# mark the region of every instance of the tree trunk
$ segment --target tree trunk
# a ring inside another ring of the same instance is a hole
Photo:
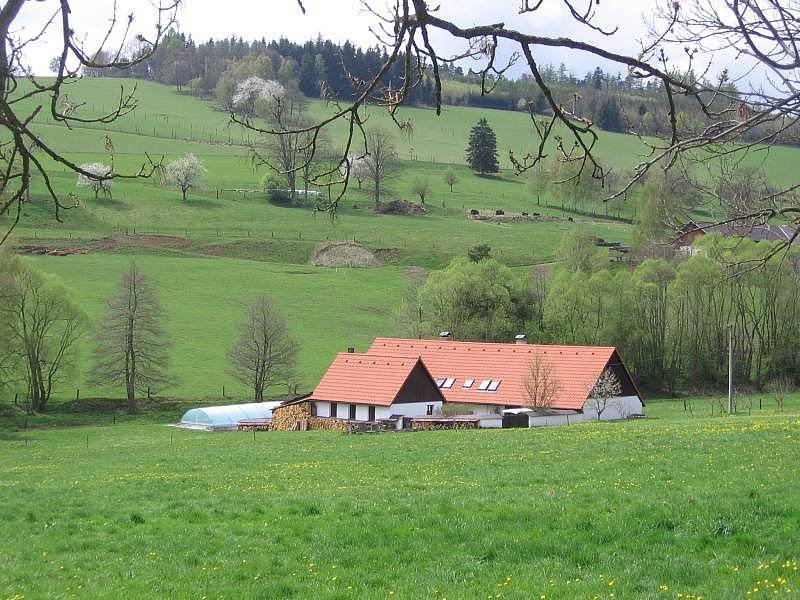
[[[187,197],[187,193],[188,189],[186,187],[182,187],[181,189],[182,193],[182,198],[184,202],[186,201]]]
[[[297,205],[296,182],[296,173],[293,171],[289,171],[287,174],[287,180],[289,187],[290,196],[290,200],[292,205]]]
[[[378,211],[380,207],[380,178],[378,175],[375,179],[374,196],[375,210]]]

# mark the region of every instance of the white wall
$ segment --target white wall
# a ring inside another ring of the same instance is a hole
[[[375,406],[375,419],[388,419],[392,414],[412,417],[417,416],[423,416],[427,414],[427,406],[432,403],[434,412],[441,408],[441,401],[435,402],[426,402],[394,404],[388,407],[382,406]],[[321,417],[330,417],[330,402],[322,401],[313,401],[316,407],[316,416]],[[356,404],[356,420],[363,421],[367,421],[369,417],[369,405],[365,404]],[[337,418],[342,419],[349,419],[350,403],[341,402],[337,404]]]
[[[566,425],[579,423],[585,421],[585,415],[580,413],[574,412],[575,413],[567,414],[531,415],[529,417],[529,426],[534,427]]]
[[[633,415],[644,415],[644,407],[638,396],[628,396],[610,399],[605,409],[600,416],[600,420],[614,420],[625,419]],[[584,405],[584,420],[596,420],[597,416],[596,403],[593,399],[588,399]]]
[[[429,404],[432,404],[434,413],[441,409],[442,403],[440,400],[435,402],[426,402],[410,403],[394,404],[389,407],[390,411],[390,414],[396,414],[410,417],[427,415],[427,408]]]
[[[481,418],[478,422],[478,428],[502,428],[503,421],[502,416],[493,416],[489,417]]]

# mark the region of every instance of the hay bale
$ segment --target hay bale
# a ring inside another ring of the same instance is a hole
[[[316,249],[310,261],[311,265],[329,267],[376,267],[381,266],[381,262],[372,251],[360,244],[349,241],[332,241],[320,245]]]

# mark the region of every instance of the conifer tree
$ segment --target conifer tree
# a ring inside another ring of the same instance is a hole
[[[471,130],[466,155],[468,165],[475,171],[482,175],[486,173],[495,173],[499,171],[496,144],[496,136],[494,132],[488,124],[485,118],[481,118],[477,124]]]

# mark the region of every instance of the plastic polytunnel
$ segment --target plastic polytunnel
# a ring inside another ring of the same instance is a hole
[[[178,426],[181,427],[208,430],[233,430],[240,421],[248,419],[271,419],[273,409],[281,404],[278,402],[263,402],[232,405],[214,406],[190,409],[184,414]]]

